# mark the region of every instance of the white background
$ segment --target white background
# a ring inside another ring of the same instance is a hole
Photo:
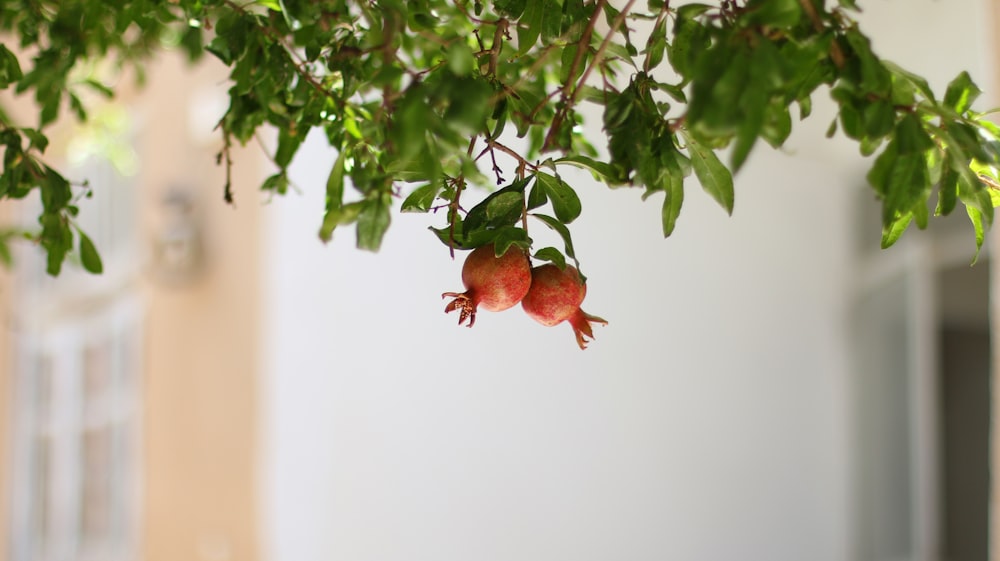
[[[444,216],[396,215],[380,255],[357,252],[351,230],[338,231],[329,247],[317,241],[325,178],[334,157],[322,138],[312,137],[296,161],[292,179],[304,192],[273,202],[267,210],[266,294],[261,467],[266,558],[275,561],[559,561],[650,560],[831,561],[851,558],[850,492],[851,416],[847,310],[851,300],[853,204],[868,167],[852,145],[822,137],[833,114],[820,91],[814,117],[800,126],[783,154],[761,143],[736,179],[736,210],[730,218],[691,180],[675,234],[665,241],[660,234],[658,197],[642,203],[639,190],[607,190],[583,175],[567,175],[583,199],[584,213],[572,227],[577,250],[590,283],[584,309],[610,321],[584,353],[577,348],[568,325],[543,328],[519,311],[481,314],[471,331],[443,312],[442,292],[461,290],[460,266],[425,228],[444,224]],[[988,87],[985,20],[987,1],[868,0],[861,21],[879,54],[929,77],[937,93],[963,66]],[[544,239],[544,226],[535,223],[532,234]]]

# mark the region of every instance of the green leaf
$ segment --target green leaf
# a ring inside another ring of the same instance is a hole
[[[338,207],[334,207],[327,210],[324,215],[319,234],[320,239],[325,243],[329,242],[335,229],[339,226],[350,224],[356,222],[364,206],[363,201],[357,201]]]
[[[578,155],[570,155],[554,160],[554,164],[568,164],[589,171],[597,180],[612,184],[619,184],[624,182],[615,172],[614,167],[607,163],[595,160],[586,156]]]
[[[557,232],[563,239],[565,246],[565,254],[571,258],[579,265],[578,261],[576,260],[575,253],[570,233],[567,227],[557,219],[550,216],[536,213],[532,213],[531,215],[542,222],[550,228]]]
[[[534,3],[541,4],[542,13],[541,18],[541,34],[544,41],[548,43],[559,36],[561,30],[562,12],[562,7],[557,0],[530,0]]]
[[[895,139],[898,143],[898,150],[900,154],[907,154],[922,153],[936,147],[933,141],[924,129],[921,120],[915,115],[911,113],[904,116],[899,122],[896,127],[896,137]]]
[[[848,42],[858,59],[860,66],[860,81],[858,85],[863,92],[887,97],[891,88],[891,75],[888,69],[881,60],[871,51],[870,40],[856,28],[849,28],[845,35]]]
[[[905,231],[911,222],[913,217],[912,213],[907,213],[896,218],[883,227],[883,231],[881,243],[881,248],[886,249],[893,245],[901,236]]]
[[[426,184],[415,188],[403,202],[401,206],[401,212],[427,212],[431,209],[436,198],[441,189],[441,184],[436,182]]]
[[[341,149],[330,168],[330,174],[326,179],[326,213],[319,231],[319,239],[326,243],[333,237],[333,231],[340,222],[342,216],[337,212],[344,203],[344,161],[347,153]]]
[[[929,176],[924,159],[921,154],[901,154],[897,157],[889,174],[884,201],[883,221],[888,223],[896,216],[909,211],[923,196],[925,192],[930,192]]]
[[[527,0],[524,9],[523,15],[519,19],[517,28],[518,44],[518,54],[523,55],[529,51],[535,44],[541,34],[544,9],[542,0]]]
[[[935,97],[926,79],[910,72],[889,61],[883,61],[883,63],[888,70],[894,74],[904,79],[918,89],[928,102],[934,103]]]
[[[80,238],[79,245],[79,251],[82,264],[85,270],[94,274],[99,274],[103,272],[103,265],[99,254],[95,246],[92,241],[82,230],[77,230]]]
[[[922,198],[913,206],[912,213],[916,224],[919,229],[923,230],[927,228],[929,219],[929,213],[926,201],[927,200]]]
[[[738,171],[746,160],[763,128],[767,107],[767,94],[757,86],[751,86],[745,90],[740,100],[741,106],[745,109],[733,148],[731,159],[732,168],[734,172]]]
[[[287,175],[283,172],[274,174],[265,179],[261,186],[261,190],[266,191],[270,191],[282,195],[286,194],[288,189],[289,183]]]
[[[548,201],[544,188],[536,181],[529,193],[527,200],[527,206],[528,210],[533,210],[546,204]]]
[[[746,22],[753,25],[782,28],[789,28],[795,26],[801,18],[802,10],[799,0],[750,0],[746,6]]]
[[[391,198],[387,193],[378,198],[366,200],[357,219],[357,248],[377,252],[380,248],[384,236],[390,224],[391,219],[390,210]]]
[[[275,164],[282,168],[286,168],[290,163],[295,154],[305,138],[305,135],[298,133],[293,129],[289,127],[282,127],[279,131],[278,144],[274,159]]]
[[[520,219],[525,204],[523,192],[511,191],[507,191],[499,194],[489,200],[485,208],[485,212],[487,224],[492,227],[496,227],[506,225],[511,225]]]
[[[972,206],[967,205],[966,207],[967,213],[974,228],[976,243],[976,251],[973,257],[971,264],[975,264],[978,260],[979,255],[985,239],[984,221],[982,213]]]
[[[2,44],[0,44],[0,89],[6,89],[10,84],[18,81],[23,78],[23,74],[17,59],[15,55]]]
[[[681,213],[681,205],[684,204],[684,177],[681,175],[671,175],[667,180],[667,187],[664,191],[667,197],[663,199],[663,208],[661,212],[661,220],[663,223],[663,237],[667,237],[672,234],[677,223],[677,218]]]
[[[515,245],[525,250],[530,247],[531,241],[525,230],[513,226],[509,226],[497,230],[495,237],[491,240],[494,245],[495,256],[500,257],[506,253],[511,246]]]
[[[684,136],[693,168],[702,187],[707,192],[731,215],[734,207],[734,192],[733,181],[731,173],[719,159],[712,149],[699,143],[689,134],[684,132]]]
[[[557,249],[553,247],[546,247],[535,252],[534,257],[539,260],[551,262],[561,269],[565,269],[566,265],[566,261],[564,255]]]
[[[476,69],[476,61],[472,50],[463,40],[452,44],[448,49],[446,53],[449,68],[454,75],[461,76],[465,76],[470,74]]]
[[[19,130],[30,140],[31,146],[39,151],[44,153],[49,143],[48,138],[41,132],[35,129],[25,127]]]
[[[960,114],[968,110],[982,92],[979,88],[972,80],[970,76],[967,72],[963,71],[953,80],[948,85],[944,99],[944,105],[956,111]]]
[[[958,185],[960,176],[951,165],[945,165],[943,171],[938,190],[938,202],[935,210],[935,214],[941,216],[947,216],[953,211],[957,204],[959,187]]]
[[[501,15],[513,19],[517,19],[521,17],[529,0],[494,0],[493,5],[494,9]],[[534,0],[530,1],[534,4]]]
[[[551,203],[557,218],[564,224],[570,223],[578,217],[583,209],[579,198],[575,191],[560,178],[552,176],[539,171],[536,175],[536,182],[544,191]]]
[[[471,236],[481,229],[493,229],[508,225],[512,225],[521,219],[523,194],[525,187],[530,179],[517,179],[507,186],[492,193],[468,211],[462,225],[462,232],[464,236]],[[498,205],[493,204],[498,198],[505,199]],[[490,205],[494,205],[491,211]]]
[[[666,38],[666,19],[660,25],[654,28],[647,41],[645,52],[647,58],[644,67],[645,72],[656,68],[663,60],[667,45]]]

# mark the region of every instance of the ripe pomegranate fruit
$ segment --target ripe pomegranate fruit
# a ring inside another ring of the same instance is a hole
[[[561,269],[553,264],[547,264],[531,269],[531,285],[527,295],[521,301],[522,307],[528,315],[543,325],[552,326],[568,320],[574,331],[577,342],[581,349],[585,349],[589,339],[594,339],[591,322],[607,325],[607,320],[586,313],[580,307],[586,295],[586,285],[581,280],[578,270],[572,266]]]
[[[445,308],[446,314],[460,309],[459,325],[469,320],[468,327],[472,327],[475,322],[477,310],[480,306],[487,311],[502,311],[510,308],[519,303],[528,291],[531,283],[531,271],[528,256],[520,247],[512,246],[500,257],[496,257],[493,243],[473,250],[465,260],[462,270],[462,281],[467,290],[463,293],[447,292],[442,294],[442,298],[450,297],[454,298]]]

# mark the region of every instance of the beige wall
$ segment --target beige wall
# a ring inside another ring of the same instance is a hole
[[[262,203],[257,188],[263,178],[259,146],[233,150],[235,207],[223,203],[224,169],[214,161],[222,141],[211,119],[192,117],[191,104],[224,99],[226,70],[209,57],[194,70],[180,56],[162,56],[148,67],[148,83],[138,91],[124,83],[118,100],[135,110],[140,168],[138,177],[144,249],[149,249],[162,221],[162,198],[168,187],[179,186],[191,192],[206,248],[205,272],[185,285],[167,285],[157,280],[145,254],[139,286],[145,301],[144,366],[141,406],[140,557],[143,561],[254,561],[258,558],[255,469],[257,360],[259,313],[259,219]],[[10,541],[8,452],[10,387],[12,295],[5,273],[0,275],[0,398],[4,414],[0,414],[0,548],[0,559],[6,555]],[[46,157],[54,162],[66,134],[52,134],[53,145]]]
[[[0,506],[0,553],[0,557],[5,556],[11,546],[8,534],[10,526],[10,506],[11,502],[10,485],[10,474],[6,468],[12,464],[10,454],[10,423],[12,415],[8,405],[12,403],[10,376],[11,354],[10,349],[11,343],[9,335],[11,313],[9,296],[11,287],[10,276],[6,270],[0,273],[0,317],[3,321],[0,325]],[[0,211],[0,216],[7,213]]]
[[[178,58],[164,58],[154,72],[139,103],[146,133],[140,141],[146,223],[158,224],[158,208],[165,188],[179,185],[191,191],[204,237],[207,264],[203,275],[183,287],[160,286],[152,279],[146,285],[148,304],[145,342],[146,380],[144,396],[145,444],[143,560],[150,561],[198,560],[213,561],[254,561],[257,557],[255,497],[255,450],[259,265],[259,147],[233,153],[235,208],[223,203],[224,168],[216,165],[215,156],[221,145],[217,132],[208,139],[191,130],[197,124],[203,133],[215,126],[213,122],[191,123],[190,110],[191,98],[224,81],[220,65],[200,69],[195,75]]]

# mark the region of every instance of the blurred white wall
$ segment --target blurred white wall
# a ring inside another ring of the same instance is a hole
[[[334,156],[320,136],[310,138],[296,162],[292,180],[302,190],[265,208],[265,324],[261,391],[264,557],[273,561],[421,561],[738,559],[742,561],[840,561],[851,557],[849,348],[847,342],[853,200],[867,166],[851,145],[822,137],[833,112],[823,103],[781,154],[759,145],[737,180],[736,211],[730,218],[691,181],[675,235],[664,241],[660,235],[658,198],[642,203],[636,190],[609,191],[582,175],[567,175],[583,197],[584,213],[573,228],[578,255],[590,280],[585,309],[610,321],[584,353],[576,347],[569,327],[542,328],[516,309],[500,314],[483,313],[470,331],[444,312],[440,293],[460,289],[461,258],[453,262],[425,227],[444,223],[444,216],[396,215],[380,255],[355,251],[352,230],[339,231],[329,247],[317,241],[325,179]],[[875,51],[929,77],[938,92],[963,65],[986,86],[985,30],[972,26],[987,0],[868,0],[862,28],[876,36]],[[544,227],[536,223],[531,233],[542,239]]]

